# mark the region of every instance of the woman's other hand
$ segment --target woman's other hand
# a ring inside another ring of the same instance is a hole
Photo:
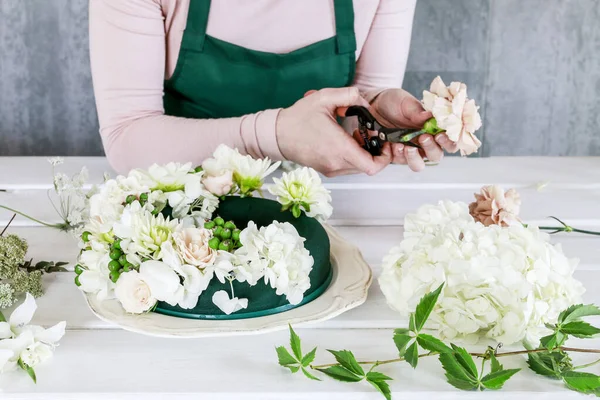
[[[375,175],[391,163],[392,159],[391,146],[386,143],[380,156],[373,157],[356,142],[336,121],[336,115],[343,116],[347,107],[354,105],[368,106],[367,102],[360,96],[358,89],[352,87],[324,89],[310,93],[290,107],[280,111],[277,121],[277,139],[280,150],[286,159],[311,167],[329,177],[363,172],[368,175]]]
[[[421,104],[414,96],[402,89],[387,89],[378,95],[372,103],[370,110],[376,119],[384,126],[402,128],[421,128],[427,120],[433,117],[431,113],[424,110]],[[400,164],[407,164],[414,171],[421,171],[425,166],[425,157],[431,162],[440,162],[444,154],[443,150],[450,152],[456,152],[456,145],[450,141],[444,132],[434,136],[430,135],[421,135],[417,139],[423,150],[397,143],[392,144],[393,163]]]

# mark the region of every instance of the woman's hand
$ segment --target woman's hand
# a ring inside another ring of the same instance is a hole
[[[390,164],[392,160],[391,146],[386,143],[380,156],[373,157],[356,142],[336,121],[336,114],[344,117],[346,108],[353,105],[369,106],[367,102],[360,96],[358,89],[351,87],[346,88],[324,89],[310,93],[290,107],[280,111],[277,121],[277,138],[280,150],[286,159],[311,167],[329,177],[363,172],[369,175],[374,175]]]
[[[421,104],[414,96],[402,89],[387,89],[378,95],[373,102],[370,109],[375,118],[384,126],[403,128],[421,128],[426,121],[432,117],[431,113],[424,110]],[[408,164],[413,171],[421,171],[425,166],[424,157],[433,162],[439,162],[444,156],[443,150],[454,153],[457,149],[456,145],[449,140],[445,133],[441,133],[434,136],[430,135],[422,135],[417,138],[423,150],[397,143],[392,144],[393,163],[402,164]]]

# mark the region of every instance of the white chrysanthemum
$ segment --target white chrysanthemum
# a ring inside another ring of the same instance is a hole
[[[331,216],[333,209],[330,203],[331,199],[330,193],[323,185],[319,176],[316,171],[311,168],[303,167],[290,172],[283,173],[281,180],[273,177],[274,185],[269,188],[269,192],[277,197],[277,201],[281,203],[285,209],[291,209],[295,216],[299,216],[301,207],[306,213],[310,217],[316,218],[320,221],[325,221]]]
[[[258,229],[254,223],[250,222],[248,227],[241,232],[240,236],[241,248],[235,251],[235,255],[240,261],[236,275],[240,281],[247,281],[252,285],[262,278],[275,289],[278,295],[285,295],[291,304],[297,304],[302,301],[304,293],[310,286],[309,274],[314,263],[313,258],[304,247],[304,240],[291,223],[282,223],[275,221],[270,225]]]
[[[138,201],[134,201],[133,203],[125,208],[120,220],[114,226],[113,230],[115,235],[123,240],[121,242],[121,247],[126,254],[133,253],[144,256],[156,256],[160,250],[162,243],[171,240],[173,232],[177,229],[179,223],[177,219],[170,220],[169,217],[165,218],[162,214],[154,215],[142,207]]]
[[[566,258],[560,247],[550,244],[548,235],[533,227],[526,228],[520,225],[505,227],[494,225],[487,227],[469,217],[466,204],[443,202],[436,206],[421,207],[417,213],[406,217],[404,240],[383,259],[383,272],[378,281],[390,306],[406,315],[414,310],[420,298],[445,282],[439,301],[431,315],[429,327],[437,329],[442,338],[453,340],[457,339],[472,342],[484,336],[508,345],[523,340],[536,344],[540,337],[548,333],[545,324],[554,323],[562,310],[582,300],[583,285],[572,277],[577,261]]]
[[[137,170],[133,173],[145,174],[153,183],[151,187],[152,190],[160,190],[164,192],[171,192],[185,189],[185,185],[189,178],[190,173],[195,176],[191,163],[182,164],[173,162],[165,165],[154,164],[146,170]]]

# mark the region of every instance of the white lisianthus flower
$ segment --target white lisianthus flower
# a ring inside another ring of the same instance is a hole
[[[310,288],[310,282],[309,275],[314,263],[313,258],[304,247],[305,239],[300,236],[294,226],[289,223],[281,223],[276,221],[269,225],[258,229],[252,221],[240,234],[240,241],[243,246],[234,252],[240,263],[237,267],[236,274],[237,279],[241,281],[247,281],[252,285],[262,277],[275,290],[278,295],[285,295],[291,304],[297,304],[301,302],[305,291]]]
[[[114,284],[109,277],[110,272],[108,266],[110,259],[107,248],[105,251],[84,250],[79,257],[78,263],[84,267],[84,271],[79,275],[80,289],[87,293],[95,293],[99,300],[109,299],[114,297]]]
[[[153,182],[151,189],[154,190],[160,190],[164,192],[170,192],[183,190],[189,179],[188,175],[195,175],[194,171],[191,163],[182,164],[173,162],[165,165],[154,164],[147,169],[149,170],[136,170],[135,173],[144,174]]]
[[[51,357],[54,349],[58,344],[59,340],[64,336],[66,323],[64,321],[57,324],[50,328],[46,329],[42,327],[29,324],[37,308],[35,300],[31,294],[27,293],[25,301],[13,311],[7,322],[0,322],[0,372],[12,370],[16,368],[19,359],[27,365],[32,368]]]
[[[331,205],[331,199],[330,192],[325,189],[317,172],[311,168],[303,167],[290,172],[284,172],[281,179],[273,178],[274,185],[269,188],[269,192],[277,197],[277,201],[283,205],[284,209],[291,209],[295,217],[300,217],[300,208],[306,212],[307,216],[315,218],[320,221],[325,221],[331,216],[333,209]]]
[[[272,163],[268,158],[262,159],[255,159],[248,155],[241,155],[237,149],[232,149],[225,145],[219,145],[215,151],[212,158],[206,159],[202,165],[207,177],[215,177],[222,176],[230,171],[233,173],[233,181],[243,195],[250,195],[253,191],[261,189],[264,179],[279,167],[280,162]]]
[[[438,75],[433,81],[430,87],[430,91],[424,91],[422,103],[425,110],[431,111],[437,123],[438,128],[444,130],[450,140],[457,144],[462,156],[474,153],[482,144],[473,133],[482,126],[481,118],[478,112],[478,107],[473,100],[467,99],[467,86],[463,83],[457,82],[453,82],[447,87]]]
[[[390,306],[405,315],[415,311],[419,298],[446,282],[428,322],[430,328],[435,328],[443,339],[474,342],[483,336],[505,344],[510,344],[524,340],[536,346],[540,337],[550,333],[545,324],[555,324],[560,312],[573,304],[579,303],[584,290],[582,284],[572,276],[578,260],[567,259],[560,247],[549,244],[549,236],[535,227],[516,225],[505,227],[495,225],[485,226],[471,217],[466,204],[445,201],[435,206],[423,206],[415,214],[406,216],[404,240],[383,259],[383,271],[379,279],[380,286]]]
[[[122,239],[121,248],[125,254],[134,253],[145,256],[154,256],[158,254],[161,244],[171,239],[173,233],[177,228],[179,224],[178,219],[173,219],[165,218],[162,214],[154,215],[142,207],[137,200],[125,208],[119,222],[114,224],[113,231],[116,236]]]

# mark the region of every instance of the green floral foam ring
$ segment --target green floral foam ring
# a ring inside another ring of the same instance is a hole
[[[248,298],[248,307],[228,315],[222,312],[212,301],[213,294],[221,289],[230,294],[229,282],[221,283],[214,277],[206,290],[201,294],[197,305],[192,309],[185,309],[159,302],[155,310],[157,313],[184,318],[222,320],[252,318],[275,314],[301,306],[313,300],[319,296],[327,289],[332,278],[332,272],[330,260],[330,244],[328,236],[324,228],[318,221],[303,214],[298,218],[294,218],[290,211],[281,212],[281,204],[271,200],[256,198],[227,197],[220,205],[214,216],[219,215],[226,220],[233,220],[239,229],[244,229],[250,220],[254,221],[259,227],[266,226],[275,221],[291,223],[306,240],[304,244],[314,260],[314,266],[309,276],[311,287],[305,292],[303,301],[296,305],[291,305],[284,295],[276,295],[275,290],[261,280],[254,286],[250,286],[246,283],[234,281],[233,285],[236,298]]]

